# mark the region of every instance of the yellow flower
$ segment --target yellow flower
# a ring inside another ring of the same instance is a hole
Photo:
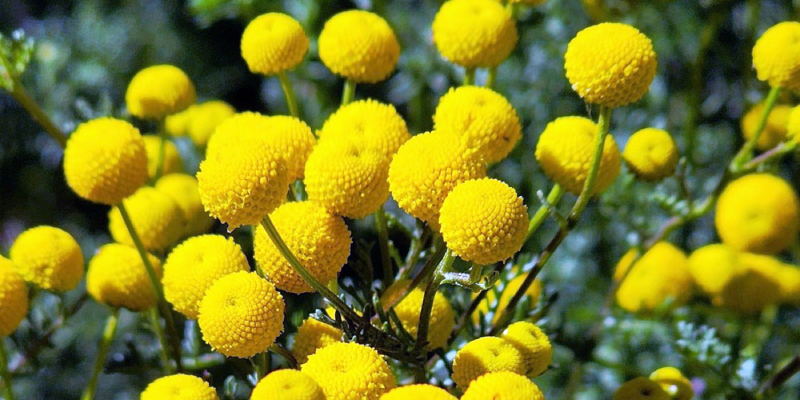
[[[14,332],[27,313],[29,304],[27,288],[21,275],[18,273],[17,268],[12,262],[4,257],[0,256],[0,340]]]
[[[666,242],[658,242],[634,264],[630,266],[630,258],[623,259],[627,264],[620,262],[617,266],[618,271],[632,268],[622,282],[616,294],[617,301],[622,308],[631,312],[654,310],[668,299],[672,300],[671,307],[678,307],[686,303],[691,295],[693,281],[687,265],[687,257],[682,251],[671,244]]]
[[[547,335],[536,325],[530,322],[521,321],[511,324],[506,328],[501,337],[512,344],[522,355],[526,366],[526,375],[532,378],[540,375],[546,371],[552,360],[552,346]]]
[[[713,297],[719,295],[727,283],[734,275],[737,271],[739,267],[739,252],[735,249],[725,244],[710,244],[697,249],[689,256],[688,261],[689,270],[697,286],[705,293]]]
[[[178,245],[169,255],[164,264],[162,281],[165,298],[176,310],[190,319],[197,319],[201,302],[206,292],[217,280],[231,273],[250,270],[247,260],[239,245],[234,242],[232,238],[226,238],[220,235],[204,235],[193,237]]]
[[[250,400],[325,400],[325,396],[320,387],[309,375],[300,371],[292,369],[281,369],[270,373],[259,382],[255,387],[251,395]]]
[[[319,55],[323,63],[334,73],[359,83],[375,83],[386,79],[394,69],[399,57],[400,49],[399,44],[392,29],[384,19],[373,13],[360,10],[350,10],[336,14],[326,22],[318,38]]]
[[[522,136],[520,122],[516,111],[506,98],[488,88],[472,86],[462,86],[456,89],[451,88],[440,100],[433,117],[436,131],[454,133],[460,136],[465,147],[475,152],[488,163],[497,163],[506,157]]]
[[[455,323],[455,314],[445,295],[437,292],[434,297],[431,313],[426,348],[432,351],[446,345]],[[409,293],[405,298],[395,305],[394,309],[403,327],[413,339],[417,337],[418,328],[424,292],[421,288],[417,287]],[[411,282],[407,280],[396,282],[381,296],[381,303],[386,304],[392,303],[408,286]]]
[[[542,133],[537,144],[535,155],[545,174],[568,192],[578,195],[582,190],[595,152],[594,142],[599,132],[596,124],[587,118],[574,116],[558,118],[548,124]],[[613,183],[620,171],[620,155],[619,150],[613,137],[609,134],[606,139],[594,188],[593,194],[597,194],[603,191]]]
[[[800,106],[796,106],[791,109],[789,114],[787,118],[787,125],[786,127],[787,131],[786,135],[786,139],[800,144]]]
[[[183,171],[183,161],[177,148],[173,142],[169,140],[164,140],[164,149],[162,163],[162,175],[181,172]],[[161,144],[161,137],[154,135],[145,135],[143,138],[147,155],[148,169],[148,176],[151,178],[155,177],[158,166],[159,155]]]
[[[691,383],[677,368],[671,367],[661,367],[650,375],[649,379],[658,383],[664,391],[668,393],[673,400],[691,400],[694,396],[694,392]]]
[[[723,191],[718,200],[715,222],[718,233],[723,242],[739,250],[768,254],[778,253],[788,247],[796,238],[800,229],[800,214],[797,195],[792,187],[781,178],[764,173],[755,173],[737,179],[729,184]]]
[[[292,348],[292,353],[300,365],[305,364],[309,356],[313,354],[318,350],[329,345],[342,341],[343,332],[339,329],[318,320],[312,317],[307,317],[297,329]],[[326,311],[329,316],[333,318],[334,312],[331,307]]]
[[[84,259],[79,245],[71,235],[65,231],[51,226],[40,226],[27,230],[18,236],[11,247],[9,257],[25,280],[43,289],[64,292],[74,289],[82,278],[84,271]]]
[[[526,274],[522,274],[510,280],[500,292],[499,301],[497,298],[497,285],[491,290],[487,292],[484,299],[472,315],[473,321],[478,324],[481,311],[485,316],[489,311],[491,306],[497,299],[497,303],[491,323],[495,323],[506,308],[510,300],[520,287],[526,278]],[[526,291],[523,299],[528,298],[531,308],[535,308],[539,301],[542,290],[542,282],[536,278]]]
[[[752,50],[753,64],[759,80],[768,82],[771,87],[782,87],[794,90],[800,90],[800,22],[788,21],[776,24],[763,33],[761,37],[757,40]]]
[[[165,123],[167,132],[174,136],[189,136],[196,146],[204,148],[215,131],[216,127],[225,120],[236,113],[235,109],[226,102],[219,100],[214,100],[191,106],[184,111],[180,113],[168,116]]]
[[[301,371],[306,373],[314,379],[321,387],[325,395],[326,400],[348,400],[352,399],[377,400],[383,394],[396,386],[396,381],[387,363],[379,353],[370,347],[351,342],[352,343],[334,343],[319,350],[308,358],[307,362],[301,366]]]
[[[483,68],[494,67],[502,63],[508,56],[516,45],[518,38],[515,22],[508,10],[494,0],[451,0],[444,3],[437,13],[432,24],[433,40],[442,56],[455,64],[468,68]]]
[[[777,272],[777,280],[781,286],[782,302],[795,306],[800,306],[800,268],[794,265],[784,264]]]
[[[544,400],[544,396],[538,386],[532,382],[526,377],[510,371],[494,371],[482,375],[470,383],[460,400],[484,400],[488,399],[497,400],[517,400],[521,399],[530,400]]]
[[[183,111],[196,101],[196,92],[193,84],[189,77],[180,69],[171,65],[156,65],[141,70],[132,79],[127,89],[125,98],[128,110],[134,116],[145,119],[161,119],[169,115]]]
[[[522,375],[526,373],[526,362],[522,355],[510,341],[496,337],[481,337],[468,343],[457,352],[452,365],[453,372],[452,379],[462,391],[467,388],[473,380],[484,374],[492,372],[507,371]]]
[[[198,321],[204,341],[217,351],[228,357],[248,358],[265,351],[272,345],[283,330],[284,312],[285,307],[283,298],[272,284],[254,273],[244,272],[235,272],[218,279],[207,291],[201,302]]]
[[[144,142],[138,130],[127,122],[112,118],[101,118],[80,124],[68,139],[64,155],[64,171],[67,183],[78,196],[90,201],[110,205],[114,205],[132,194],[147,181],[147,159]]]
[[[460,183],[473,179],[486,177],[486,166],[470,153],[464,151],[457,136],[451,133],[429,132],[414,136],[400,148],[391,163],[388,177],[391,194],[401,208],[411,215],[425,222],[437,231],[439,227],[439,212],[443,202],[452,189]]]
[[[668,132],[654,128],[646,128],[636,132],[630,137],[622,155],[628,166],[637,177],[646,181],[659,181],[674,174],[679,158],[679,152],[676,144]]]
[[[269,216],[288,247],[306,269],[320,282],[325,283],[336,279],[340,270],[347,261],[352,241],[347,226],[341,218],[333,216],[318,204],[308,201],[284,203]],[[269,237],[263,227],[257,226],[254,241],[255,257],[258,269],[279,289],[293,293],[313,292],[314,290],[291,266]]]
[[[614,395],[613,400],[671,400],[671,399],[667,392],[663,390],[659,384],[645,377],[638,377],[626,382],[618,388]]]
[[[393,105],[380,102],[370,99],[353,102],[341,107],[326,120],[322,128],[318,133],[320,140],[330,141],[353,140],[359,142],[359,148],[376,150],[383,154],[388,164],[403,143],[411,138],[405,122]]]
[[[187,222],[186,228],[183,236],[193,236],[205,233],[210,229],[215,221],[204,210],[200,197],[197,179],[190,175],[177,173],[164,176],[157,181],[155,185],[155,189],[171,198],[179,207],[182,211]]]
[[[760,150],[767,150],[772,148],[784,141],[787,137],[787,127],[789,120],[789,116],[792,110],[791,106],[785,105],[775,105],[769,115],[763,130],[755,146]],[[748,140],[754,135],[763,113],[764,107],[764,103],[758,103],[749,110],[741,119],[741,127],[744,139]]]
[[[780,261],[770,256],[742,252],[739,256],[740,266],[730,279],[726,283],[720,294],[712,299],[713,304],[747,315],[753,315],[759,313],[765,308],[781,301],[782,295],[781,285],[779,281],[781,277],[779,273],[783,266]]]
[[[489,178],[483,178],[464,182],[455,187],[447,196],[441,208],[439,221],[443,238],[448,247],[457,255],[466,261],[472,261],[479,264],[489,264],[506,260],[520,250],[523,245],[529,222],[526,207],[514,189],[501,181]]]
[[[201,378],[184,374],[177,374],[159,378],[149,384],[145,390],[141,394],[140,400],[218,400],[219,398],[214,388]]]
[[[412,384],[393,389],[379,398],[382,400],[407,400],[411,399],[440,400],[457,400],[457,398],[441,388],[428,384]]]
[[[97,302],[113,307],[124,307],[134,311],[143,311],[155,306],[158,299],[148,275],[147,271],[136,249],[126,245],[111,243],[101,247],[89,263],[87,275],[87,291]],[[148,259],[159,279],[161,275],[161,261],[153,255],[147,254]]]
[[[566,75],[573,89],[587,102],[613,108],[622,106],[638,101],[647,92],[656,72],[657,58],[650,39],[632,26],[619,23],[602,23],[581,30],[570,42],[565,55]]]
[[[151,187],[142,187],[136,193],[122,201],[130,217],[134,229],[139,236],[145,248],[149,251],[163,251],[178,242],[185,232],[187,222],[184,213],[175,201],[169,196]],[[120,243],[132,246],[134,243],[121,215],[118,207],[113,207],[108,214],[109,222],[109,230],[114,240]]]
[[[290,16],[285,14],[273,12],[261,15],[250,22],[247,26],[241,38],[241,55],[245,60],[251,72],[266,75],[273,75],[295,67],[300,63],[308,50],[309,40],[299,22]]]

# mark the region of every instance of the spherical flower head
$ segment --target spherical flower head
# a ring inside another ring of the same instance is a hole
[[[671,398],[667,392],[663,390],[661,386],[656,382],[644,377],[638,377],[626,382],[618,388],[614,395],[613,400],[670,400]]]
[[[530,322],[524,321],[512,323],[506,328],[501,337],[512,344],[522,355],[526,365],[526,375],[532,378],[540,375],[546,371],[552,360],[552,346],[547,335],[536,325]]]
[[[183,211],[171,197],[152,187],[145,186],[123,201],[125,207],[129,215],[134,229],[139,236],[146,250],[151,251],[164,251],[179,241],[186,229],[187,221]],[[133,246],[134,242],[125,224],[118,207],[113,207],[109,213],[109,230],[113,239],[120,243]]]
[[[396,387],[396,381],[387,363],[379,353],[370,347],[352,342],[348,343],[335,343],[321,349],[309,357],[308,361],[301,366],[301,371],[306,373],[314,379],[321,387],[327,400],[347,400],[351,399],[378,400],[382,394]]]
[[[782,142],[787,138],[787,126],[792,108],[787,105],[775,105],[769,115],[763,130],[755,146],[760,150],[768,150],[776,146]],[[758,103],[749,110],[741,119],[741,128],[745,140],[749,140],[754,135],[764,111],[764,103]]]
[[[465,151],[461,145],[459,137],[451,133],[435,132],[428,132],[413,137],[400,148],[390,164],[388,179],[391,194],[401,208],[412,216],[425,222],[435,230],[439,230],[439,212],[443,202],[452,189],[461,183],[473,179],[486,177],[486,165],[472,153]]]
[[[506,98],[488,88],[472,86],[462,86],[456,89],[451,88],[440,100],[433,117],[436,131],[453,133],[460,136],[461,141],[466,148],[474,152],[488,163],[496,163],[505,158],[515,146],[522,136],[520,122],[516,111]]]
[[[455,64],[468,68],[485,68],[496,67],[506,59],[516,45],[518,37],[515,21],[508,10],[495,0],[451,0],[444,3],[437,13],[432,24],[433,40],[437,48],[444,58]]]
[[[87,291],[97,302],[113,307],[124,307],[132,311],[143,311],[155,306],[158,299],[149,277],[145,266],[135,248],[123,244],[111,243],[101,247],[89,263],[87,275]],[[148,259],[159,279],[162,272],[160,259],[148,253]]]
[[[492,304],[496,303],[494,314],[491,320],[493,324],[496,323],[500,316],[505,310],[511,299],[521,286],[526,278],[526,274],[522,274],[510,280],[501,290],[497,290],[497,285],[491,290],[486,293],[486,295],[472,315],[473,321],[478,324],[482,312],[485,316],[489,312]],[[543,289],[541,280],[536,279],[528,288],[521,299],[528,301],[528,305],[532,309],[537,306]],[[500,293],[499,297],[496,292]],[[477,296],[476,292],[473,296]]]
[[[201,302],[198,321],[204,341],[216,351],[228,357],[248,358],[265,351],[272,345],[283,329],[285,303],[282,297],[272,284],[254,273],[244,272],[235,272],[218,279],[207,291]]]
[[[162,281],[165,298],[176,310],[190,319],[197,319],[201,302],[208,288],[221,278],[231,273],[250,270],[247,260],[239,245],[229,238],[219,235],[204,235],[193,237],[183,242],[170,253],[164,264]]]
[[[792,21],[779,23],[766,30],[756,42],[752,51],[753,65],[756,70],[758,79],[767,82],[773,87],[780,87],[795,90],[800,90],[800,22]]]
[[[28,312],[29,303],[27,289],[25,282],[17,270],[18,268],[9,260],[4,257],[0,256],[0,339],[8,336],[15,331]]]
[[[750,253],[740,253],[739,258],[740,266],[731,278],[727,281],[720,294],[712,299],[713,304],[729,309],[744,315],[756,315],[768,307],[779,302],[782,297],[781,284],[779,280],[781,277],[780,272],[783,266],[781,262],[773,257],[769,256]]]
[[[455,314],[447,298],[441,293],[437,292],[434,297],[431,313],[426,348],[431,351],[446,345],[455,323]],[[417,287],[393,307],[403,327],[413,339],[417,337],[420,313],[424,296],[424,292],[421,288]],[[383,304],[390,304],[405,290],[411,282],[404,280],[395,283],[383,294],[381,300]]]
[[[251,72],[266,75],[274,75],[293,68],[300,63],[308,50],[309,40],[299,22],[287,14],[273,12],[261,15],[250,22],[247,26],[241,38],[241,54]]]
[[[185,231],[183,236],[193,236],[205,233],[210,229],[214,222],[214,219],[210,217],[203,207],[199,192],[197,179],[190,175],[179,173],[162,176],[154,186],[156,190],[169,196],[178,206],[182,211],[187,222]]]
[[[437,400],[457,400],[457,398],[449,393],[445,390],[436,386],[428,384],[414,384],[395,388],[380,397],[380,400],[403,400],[414,399]]]
[[[385,203],[389,196],[389,183],[387,179],[389,172],[389,163],[386,157],[377,150],[360,146],[358,142],[347,140],[321,141],[314,149],[307,161],[305,182],[308,199],[318,203],[333,214],[355,219],[362,218],[376,211]]]
[[[467,388],[471,382],[480,376],[491,372],[508,371],[517,374],[524,375],[527,367],[523,356],[512,343],[504,339],[496,337],[481,337],[468,343],[458,351],[454,359],[452,367],[453,371],[452,378],[459,388],[463,390]]]
[[[166,133],[174,137],[185,136],[188,134],[188,128],[190,120],[193,118],[198,105],[197,104],[193,104],[183,111],[167,116],[164,120],[164,124],[163,126]]]
[[[334,343],[342,342],[343,331],[326,323],[320,321],[312,317],[307,317],[298,328],[295,336],[293,345],[291,350],[299,365],[305,364],[309,356],[313,354],[318,350]],[[335,314],[332,308],[326,311],[331,318]]]
[[[43,289],[64,292],[74,289],[78,284],[83,275],[84,269],[84,259],[79,245],[71,235],[63,230],[49,226],[40,226],[27,230],[18,236],[11,247],[9,257],[17,267],[19,272],[25,280]]]
[[[384,19],[373,13],[360,10],[350,10],[336,14],[325,23],[318,40],[319,56],[326,67],[336,74],[359,83],[375,83],[386,79],[394,69],[400,55],[400,46],[391,27]]]
[[[687,264],[687,256],[679,249],[668,242],[658,242],[637,261],[631,267],[616,294],[617,302],[624,309],[631,312],[655,310],[667,300],[671,300],[670,307],[678,307],[686,303],[691,295],[693,280]],[[629,267],[619,263],[618,268],[622,270]]]
[[[304,372],[292,369],[282,369],[270,373],[260,381],[258,383],[253,390],[250,400],[325,400],[325,395],[317,382]]]
[[[679,158],[679,152],[676,144],[668,132],[654,128],[646,128],[636,132],[630,137],[622,155],[626,163],[633,173],[639,178],[646,181],[659,181],[674,174]]]
[[[652,373],[649,378],[651,380],[658,383],[664,391],[668,393],[673,400],[690,400],[694,397],[694,393],[691,382],[676,368],[672,367],[662,367]]]
[[[500,400],[545,400],[544,395],[536,384],[532,382],[526,377],[510,371],[500,371],[496,372],[490,372],[482,375],[470,383],[460,400],[483,400],[487,399]]]
[[[165,139],[164,144],[162,163],[162,175],[181,172],[183,171],[183,161],[177,148],[173,142]],[[155,178],[158,168],[158,164],[161,145],[161,137],[154,135],[145,135],[143,138],[147,155],[148,171],[148,178]]]
[[[574,116],[558,118],[548,124],[540,136],[535,152],[535,156],[546,175],[556,183],[572,194],[579,195],[582,190],[590,168],[595,151],[594,146],[595,139],[599,133],[596,124],[587,118]],[[605,141],[593,193],[597,194],[603,191],[613,183],[619,173],[621,165],[619,150],[613,137],[608,135]]]
[[[718,234],[723,242],[739,250],[768,254],[775,254],[787,248],[796,238],[800,229],[800,205],[794,189],[784,180],[778,177],[764,173],[755,173],[737,179],[729,184],[723,191],[718,200],[715,221]]]
[[[141,393],[140,400],[219,400],[215,389],[202,379],[198,377],[184,374],[176,374],[157,379],[149,384],[145,390]]]
[[[405,121],[392,104],[385,104],[371,99],[355,101],[341,107],[326,120],[322,128],[318,133],[320,140],[331,141],[352,140],[357,142],[360,148],[376,150],[383,154],[388,164],[403,143],[411,138]]]
[[[288,247],[310,274],[323,284],[335,280],[348,258],[352,241],[350,233],[343,219],[332,215],[321,205],[308,201],[285,203],[272,213],[270,217],[275,227]],[[294,293],[314,292],[313,288],[297,273],[272,241],[263,227],[257,226],[254,240],[254,250],[258,268],[278,289]]]
[[[173,136],[189,136],[196,146],[200,148],[205,148],[210,138],[219,124],[236,113],[235,109],[229,104],[220,100],[214,100],[194,105],[179,113],[168,116],[165,121],[165,128],[168,133]]]
[[[794,306],[800,306],[800,270],[797,266],[785,264],[777,271],[777,279],[781,286],[781,302]]]
[[[656,72],[657,58],[650,39],[634,27],[619,23],[601,23],[581,30],[569,43],[565,56],[565,65],[566,75],[573,89],[588,103],[597,104],[611,108],[617,108],[640,100],[648,90]]]
[[[794,142],[800,144],[800,106],[796,106],[791,109],[789,114],[787,118],[786,135],[786,139]]]
[[[70,136],[64,152],[64,171],[67,183],[74,192],[80,197],[93,202],[109,205],[114,205],[132,194],[148,180],[147,157],[143,138],[137,129],[127,122],[112,118],[99,118],[81,124]]]
[[[196,101],[196,93],[194,85],[184,71],[172,65],[156,65],[140,70],[130,82],[126,92],[126,102],[128,110],[131,114],[139,118],[160,120],[171,114],[177,113],[186,109]]]
[[[714,297],[719,295],[727,283],[735,274],[738,270],[739,266],[739,251],[728,245],[724,244],[711,244],[699,248],[692,252],[688,259],[688,266],[697,287],[702,291],[708,295]]]

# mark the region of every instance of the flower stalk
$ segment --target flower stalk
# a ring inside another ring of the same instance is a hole
[[[119,309],[115,308],[107,319],[102,338],[98,347],[98,351],[89,382],[82,395],[81,400],[93,400],[99,375],[105,365],[105,361],[116,333],[118,323]]]
[[[295,95],[293,89],[291,82],[288,77],[285,71],[278,72],[278,76],[280,85],[285,97],[290,114],[292,117],[299,118],[299,110],[297,100]]]
[[[6,400],[13,400],[15,399],[13,394],[11,374],[9,373],[8,364],[8,355],[7,350],[5,346],[4,338],[0,338],[0,378],[2,378]]]

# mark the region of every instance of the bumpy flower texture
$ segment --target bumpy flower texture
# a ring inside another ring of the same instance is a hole
[[[626,163],[636,176],[646,181],[659,181],[673,174],[678,163],[679,153],[676,144],[668,132],[654,128],[646,128],[636,132],[630,137],[622,155]]]
[[[597,104],[611,108],[615,108],[635,102],[642,98],[647,91],[655,75],[657,64],[656,56],[650,39],[632,26],[619,23],[602,23],[581,30],[570,42],[565,55],[566,75],[573,89],[588,103]]]
[[[139,131],[128,122],[112,118],[100,118],[80,124],[68,139],[64,155],[64,172],[67,183],[74,192],[84,199],[101,204],[114,205],[132,194],[147,181],[147,158],[144,142]]]
[[[84,273],[84,259],[79,245],[71,235],[65,231],[51,226],[39,226],[25,231],[17,237],[10,249],[9,257],[25,280],[34,284],[42,289],[63,292],[74,289],[78,284]]]
[[[658,383],[645,377],[638,377],[626,382],[618,388],[614,395],[613,400],[670,400],[671,398],[667,392],[662,389]]]
[[[631,266],[634,257],[623,257],[616,267],[615,276],[618,279],[625,276],[616,294],[617,303],[624,309],[631,312],[654,310],[666,301],[671,300],[670,307],[678,307],[686,303],[691,295],[693,283],[687,264],[687,256],[679,249],[668,242],[658,242]]]
[[[251,72],[267,75],[273,75],[295,67],[300,63],[308,50],[309,40],[299,22],[290,16],[282,13],[267,13],[256,18],[248,24],[241,39],[241,53]]]
[[[184,71],[172,65],[156,65],[141,70],[132,79],[127,89],[125,98],[128,110],[134,116],[145,119],[154,119],[159,120],[169,115],[183,111],[196,101],[196,93],[194,85]]]
[[[161,175],[183,172],[183,161],[179,152],[175,144],[169,140],[165,140],[164,144]],[[161,149],[161,137],[154,135],[145,135],[143,138],[148,161],[148,177],[154,178],[158,169],[159,156]]]
[[[515,47],[518,39],[518,35],[515,22],[510,13],[498,2],[494,0],[451,0],[444,3],[436,15],[432,24],[433,40],[442,56],[455,64],[468,68],[484,68],[495,67],[504,61]]]
[[[149,384],[145,390],[141,393],[140,400],[219,400],[216,391],[207,382],[200,378],[195,376],[183,374],[176,374],[157,379]]]
[[[393,156],[403,144],[411,138],[405,121],[392,104],[385,104],[371,99],[355,101],[341,107],[327,119],[318,134],[320,141],[334,141],[351,140],[357,142],[359,148],[379,151],[386,158],[387,166]]]
[[[203,207],[199,192],[197,179],[190,175],[179,173],[164,176],[157,181],[155,185],[155,189],[169,196],[179,207],[182,211],[187,222],[185,231],[183,236],[193,236],[205,233],[210,229],[214,222],[214,219],[210,217]]]
[[[132,311],[144,311],[156,305],[158,300],[156,293],[149,278],[146,268],[135,248],[120,244],[112,243],[101,247],[89,263],[87,275],[87,291],[97,302],[113,307],[124,307]],[[156,274],[157,278],[161,278],[161,261],[153,255],[147,254],[148,259]]]
[[[427,339],[428,343],[427,348],[431,351],[446,345],[455,323],[455,314],[450,304],[444,295],[438,292],[434,296],[429,325],[429,330]],[[413,290],[402,300],[394,306],[394,310],[403,326],[412,338],[416,338],[417,334],[421,308],[425,291],[418,287]],[[395,282],[382,296],[381,300],[382,304],[392,304],[411,282],[407,280]]]
[[[310,376],[300,371],[292,369],[282,369],[270,373],[260,381],[258,383],[253,390],[250,400],[325,400],[325,395],[317,382],[313,380]]]
[[[479,377],[472,382],[464,393],[461,400],[484,400],[488,399],[497,400],[544,400],[544,395],[537,385],[524,376],[508,371],[501,371],[497,372],[490,372]]]
[[[301,366],[301,371],[312,377],[321,387],[327,400],[348,400],[352,399],[375,400],[379,399],[381,395],[396,387],[396,381],[389,366],[380,354],[370,347],[351,342],[349,343],[336,343],[318,350],[315,354],[311,355],[306,363]]]
[[[219,124],[236,113],[235,109],[226,102],[218,100],[213,100],[191,106],[182,112],[168,116],[165,122],[165,127],[168,133],[174,136],[189,136],[196,146],[204,149]]]
[[[384,19],[373,13],[360,10],[348,10],[335,15],[326,22],[319,36],[318,44],[320,57],[325,66],[334,73],[358,83],[375,83],[386,79],[394,69],[400,55],[400,47],[392,29]]]
[[[526,365],[526,375],[530,377],[535,377],[540,375],[546,371],[552,360],[552,346],[546,334],[536,325],[530,322],[524,321],[520,321],[509,325],[503,333],[501,337],[512,344],[522,355]]]
[[[456,400],[458,399],[442,388],[428,384],[416,384],[412,385],[407,385],[393,389],[379,398],[382,400],[403,400],[414,399],[437,400]]]
[[[524,375],[527,367],[523,356],[512,343],[497,337],[482,337],[468,343],[458,351],[454,359],[452,367],[453,371],[452,378],[459,388],[463,390],[467,388],[471,382],[480,376],[490,372],[509,371],[517,374]]]
[[[329,345],[342,341],[343,331],[337,328],[322,322],[309,315],[300,325],[294,338],[294,342],[291,349],[294,356],[300,365],[305,363],[310,355],[314,354],[318,350]],[[326,310],[328,316],[333,317],[335,313],[331,307]]]
[[[12,262],[4,257],[0,255],[0,340],[14,332],[27,313],[29,304],[27,288],[23,279]]]
[[[767,82],[773,87],[780,87],[795,90],[800,90],[800,22],[788,21],[776,24],[763,33],[754,46],[752,51],[753,65],[756,70],[758,79]]]
[[[755,146],[760,150],[767,150],[772,148],[784,141],[787,137],[788,124],[789,118],[792,108],[787,105],[778,104],[773,107],[766,121],[766,124]],[[764,111],[764,103],[758,103],[749,110],[741,119],[741,128],[745,140],[749,140],[754,135]]]
[[[125,207],[130,217],[133,227],[138,234],[145,248],[149,251],[162,251],[177,243],[184,234],[187,223],[184,212],[171,197],[152,187],[145,186],[123,201]],[[133,246],[134,242],[125,224],[118,206],[109,211],[109,230],[114,240],[120,243]]]

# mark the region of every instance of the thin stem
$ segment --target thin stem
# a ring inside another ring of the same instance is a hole
[[[489,289],[482,290],[472,299],[468,307],[459,318],[448,340],[448,344],[453,342],[469,320],[470,320],[472,314],[477,310],[479,305],[485,298],[487,294],[493,288],[487,288]],[[494,266],[493,270],[499,273],[504,268],[505,264],[498,261]]]
[[[343,106],[348,104],[353,101],[355,95],[356,83],[350,79],[347,79],[344,84],[341,105]]]
[[[731,170],[734,172],[738,172],[742,169],[743,165],[751,160],[753,151],[766,125],[769,115],[774,107],[781,91],[781,87],[773,87],[770,91],[765,102],[763,111],[758,124],[754,133],[737,154],[734,159],[731,165]]]
[[[281,71],[278,75],[279,80],[281,88],[284,94],[287,104],[289,110],[292,117],[299,118],[299,110],[297,100],[295,95],[293,89],[291,82],[288,77],[285,71]]]
[[[67,139],[65,135],[46,114],[43,110],[24,88],[21,83],[15,79],[14,88],[11,94],[23,107],[40,126],[44,129],[46,133],[58,143],[62,148],[66,147]]]
[[[466,68],[464,74],[463,86],[473,85],[475,80],[475,68]]]
[[[255,364],[256,368],[257,381],[259,381],[266,376],[269,372],[269,361],[268,352],[263,352],[256,355],[256,362]]]
[[[276,343],[269,347],[269,351],[278,355],[286,359],[289,364],[291,368],[296,369],[298,368],[298,362],[292,353],[282,346]]]
[[[387,304],[383,304],[383,310],[386,311],[400,303],[409,294],[422,283],[430,278],[434,271],[437,264],[443,257],[445,253],[445,248],[441,245],[435,245],[437,246],[434,252],[417,275],[414,278],[411,282],[399,296],[396,296],[392,302]],[[391,290],[391,287],[386,290]],[[397,284],[398,280],[394,283]]]
[[[427,343],[430,320],[435,295],[443,279],[442,273],[446,270],[450,268],[455,260],[455,257],[449,248],[447,249],[442,259],[435,269],[433,277],[428,284],[424,293],[423,301],[421,307],[416,342],[416,349],[422,351],[425,347]],[[415,381],[423,384],[426,380],[426,369],[424,365],[425,357],[423,357],[421,366],[418,366],[415,372]]]
[[[384,208],[382,204],[379,209],[374,214],[377,233],[381,257],[381,262],[383,274],[383,281],[386,286],[390,285],[393,281],[394,276],[389,246],[388,227]]]
[[[487,79],[485,85],[486,88],[490,88],[491,89],[494,85],[496,81],[497,73],[497,66],[493,67],[492,67],[488,70]]]
[[[3,381],[6,400],[14,400],[14,397],[12,389],[12,381],[11,376],[8,369],[8,354],[5,345],[4,338],[0,338],[0,377]]]
[[[159,354],[163,368],[169,374],[173,373],[172,366],[169,360],[167,340],[161,327],[157,308],[154,307],[146,311],[149,322],[159,342],[161,348]]]
[[[587,206],[591,198],[594,194],[594,189],[600,166],[605,142],[608,135],[611,115],[613,109],[601,105],[598,126],[598,133],[595,139],[594,148],[595,149],[591,165],[581,193],[573,207],[570,213],[569,218],[577,222],[577,219]]]
[[[541,205],[532,218],[531,218],[525,238],[526,243],[532,235],[539,229],[546,219],[549,214],[549,207],[557,205],[565,192],[561,185],[555,184],[551,190],[547,197],[548,204]]]
[[[98,352],[90,379],[82,395],[81,400],[93,400],[99,375],[103,369],[107,355],[114,338],[117,329],[119,309],[113,309],[107,320],[102,338],[98,347]]]
[[[765,394],[771,394],[797,373],[800,372],[800,353],[796,354],[790,361],[762,383],[762,384],[759,388],[758,393],[762,395]]]

